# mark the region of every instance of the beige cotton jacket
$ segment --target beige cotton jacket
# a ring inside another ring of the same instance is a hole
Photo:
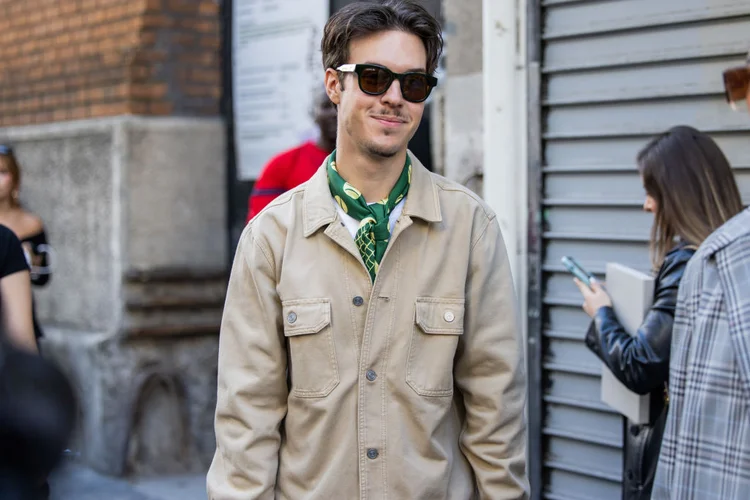
[[[461,186],[429,172],[412,156],[414,166],[410,191],[373,285],[351,235],[337,214],[323,167],[306,183],[276,199],[248,224],[241,237],[229,282],[220,337],[217,410],[215,422],[217,449],[206,481],[210,500],[290,499],[495,500],[527,498],[525,404],[526,378],[517,308],[506,251],[496,216],[477,196]]]

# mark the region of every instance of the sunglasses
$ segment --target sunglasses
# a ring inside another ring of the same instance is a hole
[[[338,67],[337,71],[345,73],[357,73],[360,90],[366,94],[375,96],[385,94],[395,79],[399,81],[402,95],[405,100],[414,103],[419,103],[426,100],[438,82],[437,78],[422,72],[395,73],[383,66],[372,64],[345,64]]]
[[[726,101],[733,107],[735,102],[747,99],[748,91],[750,87],[750,65],[736,67],[730,68],[723,72],[723,77],[725,92]]]
[[[13,153],[13,149],[9,146],[4,145],[0,144],[0,155],[9,155]]]

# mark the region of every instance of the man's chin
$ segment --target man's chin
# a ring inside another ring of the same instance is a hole
[[[391,158],[401,153],[406,146],[400,142],[402,141],[394,140],[387,140],[390,138],[384,137],[379,138],[384,140],[367,140],[362,142],[362,148],[366,153],[375,158],[385,158],[383,159]]]
[[[371,155],[375,157],[386,158],[391,158],[399,154],[403,149],[399,146],[383,146],[374,144],[370,144],[366,146],[366,151]]]

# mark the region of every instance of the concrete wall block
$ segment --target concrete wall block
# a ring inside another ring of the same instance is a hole
[[[483,64],[482,41],[482,0],[443,0],[444,28],[446,51],[446,71],[450,77],[457,75],[466,75],[482,71]]]
[[[180,333],[180,328],[192,333],[196,331],[200,333],[212,331],[218,334],[222,316],[223,304],[207,304],[205,305],[195,305],[191,307],[169,308],[164,307],[149,309],[130,310],[124,317],[123,331],[129,336],[142,336],[175,335]]]
[[[20,129],[8,137],[16,151],[22,173],[22,203],[29,210],[39,215],[44,221],[49,241],[54,251],[54,276],[45,288],[35,290],[37,316],[43,323],[52,321],[56,323],[87,330],[102,330],[112,328],[117,316],[114,306],[119,278],[112,264],[112,257],[117,238],[113,217],[114,178],[110,163],[113,146],[111,131],[106,129],[72,130],[61,127]]]
[[[216,305],[223,307],[226,291],[226,279],[188,282],[182,281],[171,282],[165,281],[151,281],[142,283],[134,282],[128,282],[124,290],[126,304],[136,305],[156,305],[162,304],[168,307],[172,305],[183,305],[187,306],[204,304]]]
[[[222,269],[226,268],[227,248],[225,142],[225,132],[222,120],[141,119],[127,123],[127,150],[123,161],[127,194],[127,250],[126,269],[147,270],[163,268]]]
[[[477,183],[483,169],[483,100],[482,93],[483,85],[481,72],[468,75],[458,76],[452,76],[446,81],[445,100],[445,137],[450,138],[444,145],[446,158],[445,163],[445,176],[466,185],[481,195],[481,184]]]
[[[98,471],[113,476],[130,475],[148,476],[155,474],[204,472],[210,464],[215,447],[213,421],[216,399],[216,378],[218,358],[218,340],[215,336],[173,339],[168,342],[153,339],[124,341],[104,335],[71,335],[67,331],[51,329],[43,343],[45,355],[55,360],[74,383],[81,404],[79,433],[72,447],[81,452],[81,461]]]
[[[72,381],[80,400],[80,422],[73,448],[81,451],[84,463],[110,475],[197,472],[207,469],[214,452],[213,417],[215,408],[218,336],[226,277],[226,193],[224,127],[218,119],[147,118],[121,117],[0,130],[0,140],[16,146],[23,174],[22,202],[44,219],[51,244],[56,251],[55,273],[47,289],[37,292],[36,310],[46,332],[42,344],[43,354],[57,361]]]

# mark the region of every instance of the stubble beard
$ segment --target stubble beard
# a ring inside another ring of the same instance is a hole
[[[362,148],[370,155],[375,157],[386,158],[391,158],[395,156],[401,151],[401,147],[385,148],[372,143],[365,143]]]
[[[362,151],[372,157],[386,159],[391,158],[399,154],[402,149],[400,145],[395,145],[391,147],[386,147],[379,145],[365,137],[364,137],[359,141],[359,146]],[[350,137],[355,137],[350,128],[348,131]]]

